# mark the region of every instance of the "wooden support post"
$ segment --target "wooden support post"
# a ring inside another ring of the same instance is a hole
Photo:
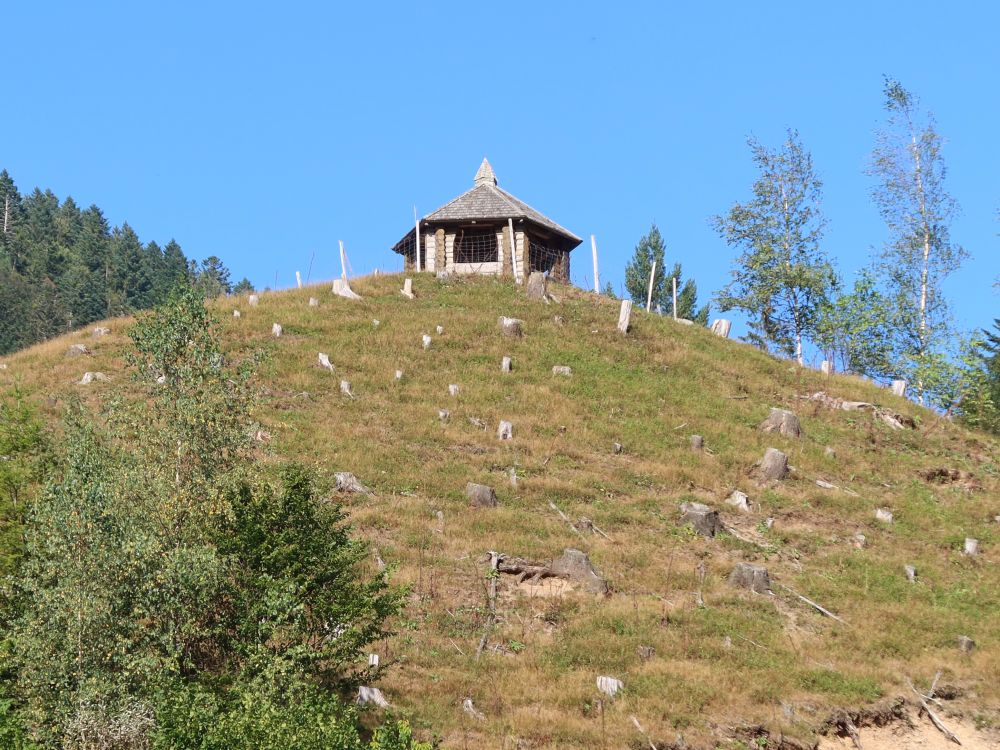
[[[340,258],[342,269],[342,274],[341,278],[345,280],[347,279],[346,262],[346,255],[344,247],[344,243],[341,239],[339,242],[339,248]]]
[[[678,317],[677,312],[677,289],[676,276],[672,276],[672,296],[673,318],[676,321]]]
[[[648,288],[647,300],[647,304],[646,308],[647,312],[651,312],[651,301],[655,274],[657,263],[655,259],[652,264]]]
[[[512,218],[508,218],[509,245],[511,260],[511,270],[516,282],[520,283],[517,267],[516,240],[514,231]]]
[[[422,271],[422,266],[420,252],[420,229],[415,206],[413,208],[415,228],[415,246],[416,266],[416,270],[418,273]]]
[[[600,290],[597,247],[595,235],[591,234],[591,241],[593,258],[594,280],[594,291],[599,294]]]

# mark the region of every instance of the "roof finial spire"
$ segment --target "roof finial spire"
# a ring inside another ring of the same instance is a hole
[[[486,158],[484,158],[475,176],[474,182],[475,186],[490,185],[488,184],[496,185],[497,181],[496,177],[490,164]]]

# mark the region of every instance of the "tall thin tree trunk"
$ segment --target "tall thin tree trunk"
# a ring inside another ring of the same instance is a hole
[[[907,120],[910,130],[912,155],[914,160],[917,197],[921,219],[921,229],[923,241],[923,254],[921,267],[919,311],[919,356],[923,355],[927,348],[927,316],[929,273],[929,263],[931,248],[931,229],[927,214],[926,195],[923,182],[922,161],[919,147],[911,119],[907,114]],[[922,406],[925,402],[925,396],[922,378],[918,377],[916,384],[919,402]]]

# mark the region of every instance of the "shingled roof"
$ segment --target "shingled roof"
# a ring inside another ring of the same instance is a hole
[[[533,222],[552,231],[571,241],[574,247],[582,242],[581,239],[514,196],[498,187],[496,177],[488,161],[485,157],[475,176],[474,187],[423,218],[427,222],[523,219]]]

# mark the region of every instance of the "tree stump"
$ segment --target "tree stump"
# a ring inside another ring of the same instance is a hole
[[[495,491],[492,487],[480,484],[469,482],[466,486],[465,494],[470,501],[471,507],[482,508],[492,508],[497,507],[498,503]]]
[[[440,325],[437,325],[435,330],[436,330],[437,335],[443,335],[444,331],[444,327]]]
[[[762,478],[766,480],[780,480],[785,478],[788,473],[788,463],[787,456],[781,451],[774,448],[768,448],[765,453],[759,468],[759,473]]]
[[[348,397],[353,399],[354,395],[352,391],[352,386],[349,380],[340,380],[340,390],[341,394]]]
[[[617,328],[620,333],[625,334],[628,332],[632,307],[632,300],[622,300]]]
[[[534,271],[529,274],[526,286],[526,295],[528,299],[535,300],[546,301],[548,297],[547,290],[547,280],[546,275],[542,272]]]
[[[609,590],[608,584],[597,572],[586,553],[572,548],[566,548],[561,556],[552,561],[549,567],[551,574],[557,577],[564,578],[582,585],[588,591],[598,594],[607,594]]]
[[[893,513],[889,509],[883,508],[878,508],[875,512],[875,516],[876,520],[883,523],[890,524],[893,522]]]
[[[961,635],[957,640],[959,649],[964,653],[970,653],[975,650],[976,644],[974,640],[966,635]]]
[[[328,355],[325,353],[320,352],[317,357],[319,366],[331,372],[335,369],[331,362]]]
[[[905,397],[908,384],[906,380],[897,379],[892,381],[891,386],[891,391],[895,396]]]
[[[979,549],[979,541],[974,538],[965,538],[964,543],[963,554],[967,556],[977,556]]]
[[[351,288],[348,281],[343,278],[333,280],[332,291],[334,294],[348,299],[357,300],[361,299],[360,295],[356,294]]]
[[[521,337],[523,334],[523,325],[524,321],[519,319],[506,317],[499,317],[498,323],[503,335],[510,337]]]
[[[85,372],[80,382],[80,385],[88,385],[93,382],[104,382],[110,379],[102,372]]]
[[[643,645],[639,645],[636,650],[637,656],[642,660],[646,661],[654,657],[656,652],[655,648],[653,646]]]
[[[422,346],[425,351],[430,348],[432,341],[431,336],[427,334],[422,334]]]
[[[370,703],[381,708],[388,708],[389,704],[382,693],[380,689],[361,685],[358,689],[358,695],[355,702],[359,705],[365,705]]]
[[[735,587],[747,589],[759,593],[768,593],[771,589],[769,574],[766,568],[754,564],[741,562],[737,564],[728,579],[729,584]]]
[[[370,494],[370,490],[361,484],[353,474],[349,472],[335,472],[336,489],[341,492],[364,494]]]
[[[717,335],[724,338],[729,338],[731,327],[731,321],[724,319],[715,319],[711,326],[711,331]]]
[[[907,580],[911,583],[915,583],[917,579],[917,571],[915,566],[909,564],[904,566],[904,570]]]
[[[396,381],[401,381],[403,377],[404,373],[403,370],[396,370],[394,376]]]
[[[703,436],[699,435],[690,435],[690,446],[693,451],[699,452],[704,450],[704,440]]]
[[[821,363],[821,374],[828,376],[833,373],[833,363],[828,360],[823,360]]]
[[[503,356],[501,363],[501,372],[506,373],[510,373],[512,370],[512,362],[511,357],[507,356]]]
[[[766,433],[778,433],[787,437],[797,438],[801,436],[801,427],[798,417],[792,412],[787,410],[776,408],[772,408],[768,417],[765,421],[760,424],[758,429]]]
[[[259,301],[259,297],[255,294],[251,294],[248,298],[248,302],[249,306],[254,307],[258,305]]]
[[[562,366],[558,365],[552,367],[552,374],[558,376],[563,376],[568,377],[572,376],[572,371],[571,367],[567,366]]]
[[[865,549],[867,546],[867,539],[864,534],[859,532],[855,534],[852,538],[852,545],[857,549]]]
[[[92,338],[99,338],[106,335],[110,334],[111,331],[110,328],[104,327],[95,327],[92,332]]]
[[[233,317],[234,319],[238,319],[242,316],[239,309],[234,309],[233,312]]]
[[[91,351],[83,344],[71,344],[68,348],[66,355],[69,358],[75,358],[86,355],[90,355]]]
[[[272,335],[277,338],[281,337],[283,330],[282,326],[275,322],[272,326]]]
[[[623,445],[618,442],[613,442],[613,452],[615,455],[619,455],[623,453]]]
[[[414,299],[415,297],[412,288],[412,279],[407,277],[404,281],[404,285],[400,292],[403,296],[409,299]]]
[[[616,678],[608,676],[598,676],[596,679],[596,684],[599,691],[610,698],[614,698],[624,687],[622,681]]]
[[[709,538],[713,538],[720,531],[724,529],[718,512],[703,504],[695,502],[684,502],[680,508],[682,514],[681,523],[690,524],[699,535]]]
[[[308,303],[309,307],[317,307],[319,306],[319,302],[318,298],[312,297],[310,297]]]
[[[459,393],[460,389],[458,384],[449,384],[448,389],[449,395],[453,397],[457,397]]]
[[[441,409],[438,413],[440,422],[446,422],[450,421],[451,415],[450,410],[445,409]]]
[[[497,434],[498,439],[502,441],[505,440],[511,440],[513,436],[513,429],[511,421],[501,420],[498,427]]]

